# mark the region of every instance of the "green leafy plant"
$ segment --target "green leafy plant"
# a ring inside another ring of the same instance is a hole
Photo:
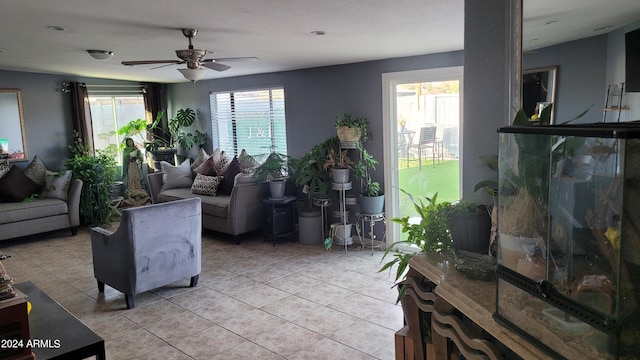
[[[337,137],[332,137],[313,147],[299,159],[294,162],[295,171],[294,174],[294,181],[297,186],[307,186],[308,202],[308,206],[311,206],[314,194],[325,194],[329,191],[331,184],[329,173],[325,170],[324,165],[330,145]]]
[[[183,130],[190,126],[195,122],[196,116],[195,112],[192,108],[178,109],[176,116],[168,121],[168,133],[162,126],[162,120],[164,116],[164,112],[160,111],[153,122],[150,124],[145,124],[146,131],[151,140],[145,143],[145,150],[150,151],[156,151],[162,148],[174,148],[177,144],[184,150],[188,150],[197,145],[203,145],[206,141],[206,133],[196,130],[193,132],[187,132]],[[139,129],[141,119],[137,119],[134,129]]]
[[[293,163],[292,158],[285,154],[271,152],[267,157],[255,170],[253,176],[259,181],[268,181],[272,180],[285,179],[289,174],[294,172],[292,166]]]
[[[388,247],[383,256],[383,260],[393,251],[397,251],[397,246],[403,244],[416,246],[420,252],[436,252],[443,253],[452,252],[454,248],[452,239],[449,230],[449,215],[451,211],[451,204],[447,202],[437,203],[437,192],[431,198],[427,197],[415,197],[400,188],[400,190],[408,196],[419,216],[419,221],[415,221],[409,216],[392,218],[391,221],[402,225],[402,232],[408,235],[407,240],[396,241]],[[390,269],[397,265],[396,271],[395,284],[400,286],[398,300],[402,297],[404,288],[400,283],[404,280],[408,267],[409,262],[416,253],[407,253],[395,252],[392,259],[383,265],[379,271],[380,272]]]
[[[337,115],[334,124],[336,128],[342,126],[344,126],[352,128],[356,128],[360,129],[361,137],[361,141],[365,142],[369,140],[371,135],[368,130],[368,120],[364,117],[353,117],[350,112],[346,112],[343,116]]]
[[[117,164],[112,156],[100,151],[96,151],[96,155],[92,155],[90,150],[84,144],[77,132],[74,132],[74,143],[69,146],[72,156],[65,161],[65,165],[68,169],[73,171],[73,177],[83,180],[83,188],[80,201],[80,213],[85,223],[92,225],[101,225],[110,224],[110,218],[113,213],[110,204],[111,186],[115,180],[117,172]]]
[[[379,162],[365,149],[361,147],[361,158],[353,167],[354,175],[362,180],[362,194],[369,197],[378,196],[382,194],[380,183],[372,180],[371,173],[370,175],[371,170],[375,170],[375,166]]]

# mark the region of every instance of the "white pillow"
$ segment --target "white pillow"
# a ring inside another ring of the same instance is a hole
[[[160,161],[161,168],[162,174],[163,172],[162,181],[163,183],[161,191],[176,188],[181,188],[190,187],[192,184],[192,177],[190,164],[190,160],[186,159],[182,164],[178,166],[174,166],[169,163],[165,161]]]
[[[67,194],[69,186],[72,176],[72,171],[69,170],[65,172],[52,172],[46,169],[45,176],[45,180],[46,182],[44,190],[40,197],[55,198],[67,201]]]

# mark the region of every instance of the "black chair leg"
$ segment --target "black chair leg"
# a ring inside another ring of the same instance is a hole
[[[197,284],[199,279],[199,275],[194,275],[196,276],[191,277],[190,283],[190,287],[195,287]]]
[[[97,282],[98,288],[100,293],[103,293],[104,292],[105,284],[102,282],[98,280]]]
[[[133,294],[125,294],[125,298],[127,309],[131,309],[135,307],[134,296]]]

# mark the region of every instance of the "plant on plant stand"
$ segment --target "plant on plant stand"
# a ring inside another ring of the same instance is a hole
[[[110,203],[111,197],[111,189],[117,173],[117,164],[112,157],[98,150],[95,155],[91,155],[90,151],[84,144],[78,134],[74,131],[74,144],[69,146],[72,156],[65,161],[65,166],[73,172],[73,177],[83,180],[83,188],[80,201],[80,213],[84,223],[91,225],[104,225],[110,223],[110,217],[113,213]]]
[[[326,159],[323,165],[324,169],[329,171],[333,182],[336,183],[348,183],[349,179],[352,162],[347,153],[348,150],[343,150],[334,148],[330,148]]]
[[[369,140],[370,134],[368,131],[368,123],[366,117],[352,117],[351,112],[346,112],[342,117],[338,115],[337,116],[334,124],[336,128],[338,137],[341,142],[345,142],[356,143],[360,141],[363,143]]]
[[[283,199],[285,196],[285,192],[286,180],[289,174],[293,173],[292,160],[288,155],[273,152],[268,155],[265,161],[260,164],[255,170],[253,175],[259,182],[268,182],[269,184],[271,199]]]
[[[360,178],[362,187],[359,198],[361,210],[363,214],[379,214],[383,212],[384,206],[384,196],[379,182],[373,180],[371,176],[371,170],[375,170],[375,166],[378,162],[366,149],[362,148],[361,151],[361,158],[354,166],[353,171],[355,177]]]

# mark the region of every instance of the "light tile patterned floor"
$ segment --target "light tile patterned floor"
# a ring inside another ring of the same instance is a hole
[[[327,253],[321,246],[307,246],[280,240],[275,248],[258,234],[244,238],[241,245],[235,245],[232,240],[212,232],[204,232],[202,250],[202,271],[197,288],[188,288],[188,280],[135,296],[136,308],[127,311],[123,294],[107,286],[104,294],[98,293],[92,266],[91,246],[87,229],[80,229],[78,235],[70,238],[65,231],[8,242],[0,242],[0,251],[13,257],[2,262],[16,282],[31,281],[57,301],[105,339],[108,359],[298,359],[303,360],[326,359],[394,359],[394,333],[402,327],[402,308],[395,304],[396,288],[391,288],[393,275],[378,272],[383,252],[352,249],[346,255],[341,247]]]

